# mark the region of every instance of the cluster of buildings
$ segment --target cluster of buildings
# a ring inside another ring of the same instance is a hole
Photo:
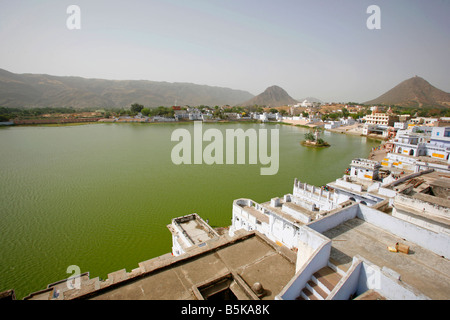
[[[26,300],[115,299],[259,300],[450,300],[450,169],[448,155],[450,148],[450,127],[435,127],[429,139],[409,132],[399,131],[382,161],[361,158],[352,160],[345,175],[323,186],[315,186],[295,179],[291,193],[261,203],[245,198],[233,200],[230,227],[215,229],[195,213],[175,218],[167,227],[172,235],[172,252],[140,263],[138,267],[130,271],[122,270],[109,274],[107,280],[91,279],[88,273],[80,275],[81,287],[77,289],[68,288],[65,280],[48,285],[46,289],[29,295]]]
[[[173,116],[165,115],[145,116],[140,113],[134,116],[124,116],[114,117],[107,119],[102,119],[101,122],[126,122],[130,123],[147,122],[165,122],[188,121],[217,121],[220,119],[214,114],[214,110],[208,107],[199,108],[197,107],[186,107],[172,106]],[[250,120],[255,117],[249,115],[248,116],[238,112],[232,112],[220,106],[220,110],[223,114],[224,118],[231,120]]]
[[[372,113],[363,117],[364,124],[362,133],[365,135],[373,134],[380,135],[385,138],[390,137],[400,130],[409,130],[410,132],[431,133],[432,128],[437,127],[450,126],[450,118],[444,117],[439,118],[417,117],[411,118],[409,114],[403,115],[395,115],[390,108],[385,112],[381,112],[378,107],[371,107]]]
[[[417,172],[427,169],[432,169],[444,172],[448,172],[450,167],[450,126],[442,127],[434,127],[414,126],[407,129],[398,130],[393,138],[384,143],[383,147],[387,152],[386,156],[381,161],[381,166],[389,168],[407,170]],[[414,130],[419,128],[422,130]]]

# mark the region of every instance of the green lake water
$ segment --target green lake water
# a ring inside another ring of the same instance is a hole
[[[83,273],[89,271],[91,277],[107,278],[107,274],[124,268],[128,271],[138,267],[139,262],[171,252],[171,235],[166,226],[173,218],[196,212],[214,227],[231,225],[233,199],[249,198],[261,203],[292,192],[294,178],[319,187],[342,176],[353,158],[367,157],[371,149],[380,143],[365,138],[325,132],[321,136],[331,144],[331,148],[315,149],[301,146],[300,143],[308,129],[276,124],[233,123],[219,124],[203,124],[204,129],[217,128],[224,132],[228,129],[280,129],[280,160],[278,174],[271,176],[260,176],[261,165],[174,165],[171,160],[171,150],[178,143],[170,141],[174,129],[185,128],[193,132],[193,123],[181,124],[100,124],[55,127],[37,126],[0,128],[0,291],[14,289],[18,299],[43,288],[48,284],[68,277],[67,268],[71,265],[78,265]]]

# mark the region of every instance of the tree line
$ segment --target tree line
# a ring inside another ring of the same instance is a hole
[[[48,107],[30,108],[24,109],[26,108],[9,108],[0,106],[0,122],[5,122],[11,119],[19,118],[23,119],[28,118],[33,118],[38,117],[45,114],[60,114],[62,113],[67,114],[71,114],[77,112],[74,108],[54,107]]]
[[[46,107],[24,108],[18,108],[0,107],[0,122],[4,122],[13,119],[21,119],[38,118],[45,114],[72,114],[80,112],[92,112],[99,111],[103,117],[108,118],[112,116],[134,116],[140,113],[145,116],[151,117],[156,116],[173,117],[175,112],[171,107],[160,106],[158,107],[147,107],[138,103],[134,103],[128,108],[109,108],[105,110],[98,110],[98,108],[91,108],[77,109],[70,107]],[[426,107],[422,108],[397,106],[390,106],[393,113],[399,115],[408,114],[412,117],[416,116],[423,117],[450,117],[450,108]],[[226,106],[222,107],[216,106],[212,107],[202,105],[194,107],[202,112],[206,109],[211,110],[215,118],[226,118],[225,112],[239,113],[245,116],[252,112],[262,113],[265,109],[261,106],[256,105],[243,107],[241,106]],[[345,108],[338,112],[325,113],[320,115],[323,121],[330,120],[336,120],[343,117],[351,117],[356,120],[366,115],[371,113],[369,106],[364,106],[365,108],[357,113],[351,113]],[[269,113],[280,113],[283,117],[289,113],[285,110],[278,110],[274,108],[270,108]],[[310,115],[304,111],[300,113],[306,118]],[[186,110],[188,106],[180,108]],[[387,109],[389,106],[380,106]]]

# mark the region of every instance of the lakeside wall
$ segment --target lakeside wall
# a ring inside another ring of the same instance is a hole
[[[75,123],[96,122],[103,118],[99,117],[97,118],[90,118],[58,119],[35,119],[19,120],[15,120],[13,121],[14,125],[22,125],[43,124],[56,124]]]

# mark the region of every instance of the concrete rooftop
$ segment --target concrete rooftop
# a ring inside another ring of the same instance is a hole
[[[335,264],[345,270],[347,270],[351,264],[353,256],[359,255],[380,267],[386,266],[401,275],[401,281],[413,287],[425,295],[434,300],[447,299],[450,295],[450,261],[414,243],[407,241],[396,236],[358,218],[354,218],[343,223],[323,233],[332,240],[331,258]],[[398,242],[404,244],[410,247],[410,254],[398,253],[388,251],[388,246],[393,247]]]
[[[232,238],[226,237],[217,241],[213,245],[202,249],[198,248],[178,257],[167,257],[159,262],[157,258],[139,264],[140,268],[126,275],[122,272],[123,279],[115,282],[113,275],[106,280],[113,284],[109,285],[101,284],[96,286],[101,289],[85,292],[82,296],[70,295],[69,291],[64,296],[69,299],[120,300],[199,300],[208,298],[208,295],[202,297],[202,290],[217,291],[228,283],[228,287],[238,299],[267,299],[272,300],[283,288],[295,273],[296,254],[284,247],[279,247],[257,232],[244,232],[240,231]],[[264,296],[258,296],[251,288],[258,281],[265,290]],[[227,282],[220,279],[228,279]]]

